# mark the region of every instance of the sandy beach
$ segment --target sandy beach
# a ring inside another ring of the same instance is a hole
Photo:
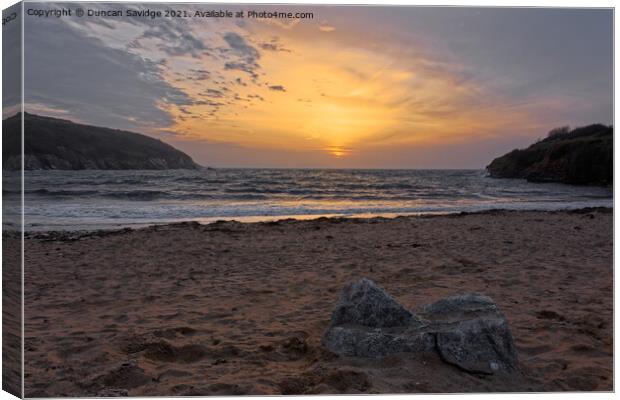
[[[108,232],[28,234],[25,245],[25,396],[190,395],[528,391],[612,391],[613,213],[607,209],[554,212],[491,212],[475,214],[398,218],[289,220],[264,223],[221,222],[207,225],[188,223]],[[519,373],[508,376],[471,374],[444,363],[435,355],[393,355],[378,360],[337,356],[321,347],[321,339],[342,286],[363,276],[373,280],[411,310],[446,296],[475,291],[493,297],[508,319],[519,354]]]

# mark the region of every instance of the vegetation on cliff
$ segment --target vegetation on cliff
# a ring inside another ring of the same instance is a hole
[[[65,120],[25,113],[24,126],[24,167],[28,170],[46,170],[50,169],[69,170],[95,169],[114,170],[141,169],[195,169],[199,167],[190,156],[159,140],[141,134],[125,131],[79,124]],[[3,120],[3,170],[21,170],[21,113],[14,116]]]
[[[613,127],[599,124],[594,124],[571,130],[567,127],[557,128],[551,131],[546,138],[535,143],[525,149],[516,149],[502,156],[495,159],[487,166],[487,170],[491,177],[500,178],[523,178],[533,182],[557,182],[570,184],[591,185],[611,185],[613,181]]]

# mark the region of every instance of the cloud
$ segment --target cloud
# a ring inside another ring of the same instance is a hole
[[[277,38],[273,38],[270,42],[266,42],[259,44],[259,47],[264,50],[269,51],[273,51],[278,52],[276,51],[287,52],[293,52],[289,49],[285,48],[280,44],[279,45],[278,40]]]
[[[277,45],[272,43],[263,43],[259,45],[262,49],[272,51],[278,51],[279,49]]]
[[[189,70],[191,74],[188,78],[188,79],[192,80],[201,81],[208,80],[210,77],[210,72],[203,69],[191,69]]]
[[[336,30],[336,28],[330,25],[325,22],[322,22],[318,29],[322,32],[326,32],[327,33],[332,32]]]
[[[200,56],[210,50],[203,42],[192,35],[188,30],[184,29],[184,25],[179,24],[175,25],[163,23],[151,27],[143,33],[142,38],[146,39],[153,38],[159,41],[158,48],[169,56],[190,55],[195,58],[200,58]]]
[[[260,101],[265,101],[265,99],[261,96],[257,94],[249,94],[247,97],[251,99],[256,99]]]
[[[217,108],[223,106],[224,104],[225,103],[213,101],[208,99],[204,99],[202,100],[196,100],[192,103],[195,105],[205,105]]]
[[[62,22],[78,30],[84,35],[102,39],[108,46],[133,50],[152,50],[153,46],[167,57],[182,56],[190,56],[194,58],[199,58],[206,54],[209,55],[212,49],[205,45],[204,41],[196,35],[189,21],[179,18],[146,18],[135,15],[127,17],[127,11],[143,11],[157,9],[162,11],[167,8],[154,5],[134,5],[128,6],[117,3],[109,4],[99,3],[95,5],[91,3],[75,3],[75,6],[85,9],[94,9],[112,11],[122,10],[125,16],[121,18],[74,18],[66,19]],[[127,35],[133,35],[130,39]]]
[[[259,52],[252,46],[247,43],[239,34],[232,32],[227,32],[223,37],[233,51],[237,52],[240,55],[249,63],[255,63],[260,57]]]
[[[227,62],[224,66],[224,70],[236,70],[244,72],[249,74],[254,81],[258,78],[258,74],[254,71],[259,67],[255,64],[250,64],[242,62]]]
[[[25,84],[26,102],[45,105],[51,109],[66,110],[92,124],[129,129],[169,126],[175,121],[167,109],[171,107],[192,105],[192,100],[188,94],[165,81],[161,64],[120,49],[108,47],[99,39],[87,36],[59,20],[53,19],[40,19],[25,32],[25,56],[29,61],[25,66]]]
[[[200,93],[200,95],[208,97],[219,98],[224,97],[224,94],[222,90],[212,89],[213,88],[209,88],[204,91],[205,92]]]
[[[281,85],[273,85],[269,86],[269,89],[273,91],[279,91],[284,92],[287,90]]]
[[[243,37],[234,32],[228,32],[222,37],[226,42],[235,55],[237,55],[238,60],[234,61],[226,62],[224,66],[224,70],[236,70],[244,72],[250,75],[253,81],[258,80],[258,75],[256,71],[260,68],[260,66],[257,61],[260,57],[260,54],[257,49],[247,43]]]

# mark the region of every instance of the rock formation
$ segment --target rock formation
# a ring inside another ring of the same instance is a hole
[[[411,323],[414,318],[413,314],[397,303],[394,299],[368,279],[361,279],[348,285],[343,291],[336,307],[333,312],[332,323],[334,325],[357,324],[370,327],[387,327],[402,326]]]
[[[188,155],[161,141],[141,134],[113,129],[77,124],[70,121],[24,113],[24,169],[29,170],[45,170],[49,169],[72,170],[92,169],[115,170],[137,169],[152,170],[177,169],[195,169],[200,167]],[[22,165],[21,148],[22,135],[21,128],[21,112],[3,121],[3,170],[20,170]]]
[[[480,294],[467,294],[447,298],[423,307],[421,313],[417,315],[407,310],[369,279],[362,279],[345,287],[334,310],[330,325],[323,336],[323,343],[330,351],[345,356],[368,357],[381,357],[398,353],[410,353],[414,356],[426,352],[436,352],[446,362],[473,373],[493,374],[499,371],[509,372],[517,369],[517,354],[507,320],[492,299]]]
[[[495,159],[486,167],[490,176],[496,178],[519,178],[534,182],[554,182],[585,185],[613,185],[613,127],[596,124],[571,130],[567,128],[556,129],[550,132],[548,137],[531,145],[527,149],[515,150]]]

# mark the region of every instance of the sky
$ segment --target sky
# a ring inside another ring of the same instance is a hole
[[[135,131],[159,138],[188,153],[201,165],[218,167],[375,168],[482,168],[498,155],[528,145],[556,126],[579,126],[595,123],[613,123],[613,13],[603,9],[512,9],[326,6],[232,6],[218,5],[175,5],[192,15],[198,10],[313,12],[313,19],[86,17],[45,18],[25,16],[25,109],[29,112],[68,119],[77,122]],[[161,5],[88,4],[78,5],[86,10],[167,9]],[[29,3],[27,8],[50,9],[79,7],[75,4]]]

